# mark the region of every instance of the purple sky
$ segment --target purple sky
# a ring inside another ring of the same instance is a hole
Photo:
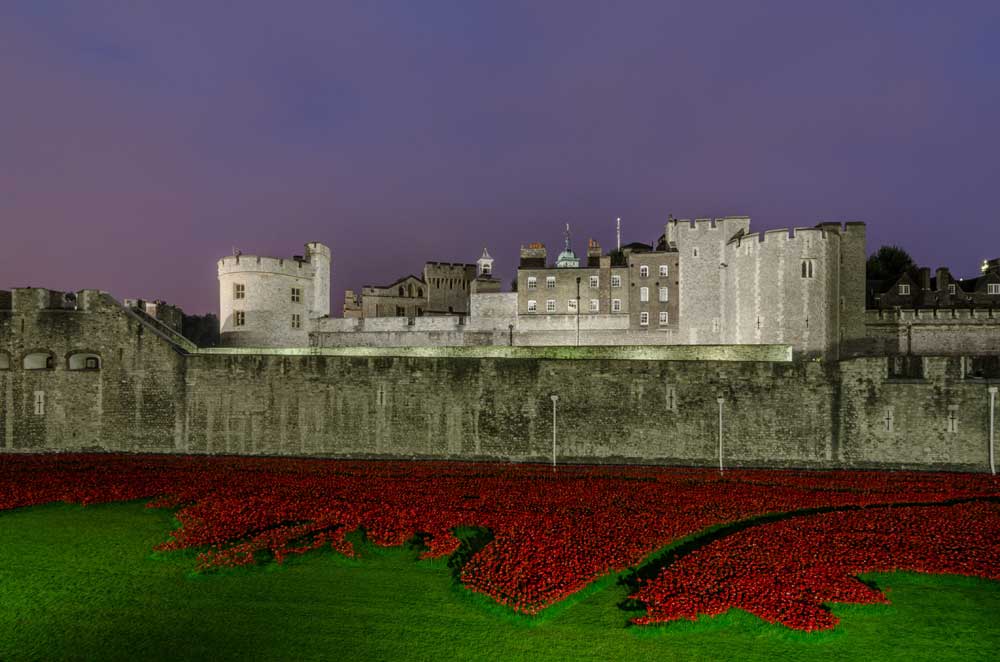
[[[0,13],[0,287],[100,288],[120,297],[163,298],[193,312],[217,311],[216,260],[238,246],[244,253],[290,256],[315,239],[333,251],[333,311],[339,316],[343,290],[419,272],[424,260],[474,261],[487,245],[506,284],[514,272],[518,245],[537,240],[559,249],[563,224],[571,222],[578,254],[590,236],[611,247],[616,215],[623,218],[623,241],[655,240],[666,218],[750,214],[754,231],[840,219],[867,221],[870,252],[883,243],[899,243],[925,266],[949,265],[957,275],[974,276],[980,259],[1000,256],[1000,221],[995,218],[1000,129],[1000,2],[581,2],[290,2],[50,2],[7,0]]]

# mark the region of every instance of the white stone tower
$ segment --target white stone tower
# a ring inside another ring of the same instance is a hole
[[[223,345],[251,347],[307,347],[311,319],[329,315],[329,297],[331,260],[329,247],[317,242],[306,243],[306,255],[287,258],[244,255],[238,251],[218,261],[220,338]]]

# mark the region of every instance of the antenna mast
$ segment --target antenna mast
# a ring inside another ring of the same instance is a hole
[[[619,252],[621,249],[621,220],[619,216],[616,220],[616,248]]]

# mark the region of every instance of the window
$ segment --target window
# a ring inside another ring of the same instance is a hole
[[[35,352],[26,355],[23,360],[23,368],[26,370],[45,370],[54,368],[54,361],[52,356],[46,352]]]
[[[668,269],[668,265],[660,265],[659,268],[659,276],[663,277],[667,277],[669,273]]]
[[[956,284],[953,283],[948,285],[948,292],[951,296],[956,294]]]
[[[670,412],[677,412],[677,398],[676,387],[672,385],[667,385],[665,388],[665,398],[666,410]]]
[[[92,353],[79,352],[69,355],[67,362],[67,366],[69,370],[100,370],[100,360],[98,356]]]
[[[556,307],[555,300],[550,299],[546,301],[546,312],[551,313],[556,312]]]
[[[537,310],[537,301],[535,300],[528,300],[527,303],[527,311],[530,312],[536,312]]]
[[[599,299],[590,299],[589,304],[589,311],[595,313],[599,312]]]
[[[398,296],[403,297],[405,296],[405,289],[402,285],[398,287]]]
[[[302,292],[301,288],[291,288],[291,301],[294,303],[299,303],[301,300],[301,292]]]
[[[556,283],[556,278],[553,276],[550,276],[546,277],[546,287],[549,288],[554,288]]]
[[[667,287],[659,287],[659,302],[667,302],[669,295]]]
[[[814,278],[814,260],[810,259],[805,259],[807,260],[802,260],[801,267],[801,278]]]
[[[948,405],[947,432],[952,433],[958,433],[958,405]]]
[[[487,276],[491,275],[491,273],[492,265],[488,263],[484,263],[483,262],[481,274]]]
[[[233,298],[236,299],[245,299],[245,285],[241,283],[234,283]]]
[[[571,299],[567,301],[567,311],[570,313],[574,313],[578,312],[578,301],[575,299]]]
[[[640,302],[649,302],[649,288],[644,286],[640,288]]]
[[[718,333],[719,331],[719,319],[717,318],[713,318],[712,323],[712,332],[714,333]]]
[[[616,313],[621,311],[621,299],[612,299],[611,304],[611,310]]]
[[[645,278],[649,276],[649,267],[646,265],[641,265],[640,268],[639,273],[640,277]]]
[[[668,312],[662,310],[659,314],[659,325],[667,325],[669,322]]]
[[[241,327],[245,325],[245,311],[234,311],[234,327]]]
[[[649,313],[644,311],[640,313],[640,317],[639,322],[641,326],[648,326],[649,322]]]
[[[621,275],[611,275],[611,288],[621,288]]]
[[[891,432],[894,431],[894,411],[893,407],[886,407],[884,411],[884,416],[883,420],[884,426],[885,431]]]
[[[995,295],[1000,294],[1000,283],[991,283],[987,285],[987,293],[991,295]]]
[[[910,294],[910,284],[900,284],[898,287],[898,294],[905,296]]]
[[[291,323],[293,329],[297,329],[301,328],[301,318],[300,314],[292,314],[292,318]]]
[[[923,357],[919,356],[903,355],[892,355],[887,357],[888,367],[888,379],[924,379],[924,374]]]
[[[527,289],[537,289],[537,278],[534,276],[529,276],[527,279]]]
[[[10,370],[10,357],[4,353],[0,353],[0,370]]]
[[[45,395],[44,391],[34,391],[34,411],[35,415],[41,416],[45,414]]]
[[[595,275],[593,275],[589,277],[589,284],[591,288],[598,288],[599,286],[599,276]]]
[[[697,258],[698,256],[699,258],[699,252],[697,247],[694,247],[693,250],[693,257]]]

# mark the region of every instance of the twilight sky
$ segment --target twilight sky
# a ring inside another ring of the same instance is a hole
[[[754,230],[811,225],[824,220],[866,220],[870,253],[883,243],[899,243],[927,266],[949,265],[957,276],[974,276],[980,259],[1000,256],[997,194],[1000,148],[1000,2],[696,2],[636,1],[356,2],[131,2],[5,0],[0,12],[0,288],[31,285],[61,289],[100,288],[122,297],[162,298],[193,312],[218,312],[216,261],[237,246],[246,254],[292,256],[308,241],[326,242],[333,249],[333,315],[339,315],[343,289],[385,283],[421,268],[425,260],[474,262],[485,245],[497,259],[497,274],[509,283],[520,244],[539,240],[558,251],[563,224],[571,222],[578,254],[590,236],[611,247],[616,215],[623,218],[623,241],[652,241],[670,212],[681,218],[747,214]]]

